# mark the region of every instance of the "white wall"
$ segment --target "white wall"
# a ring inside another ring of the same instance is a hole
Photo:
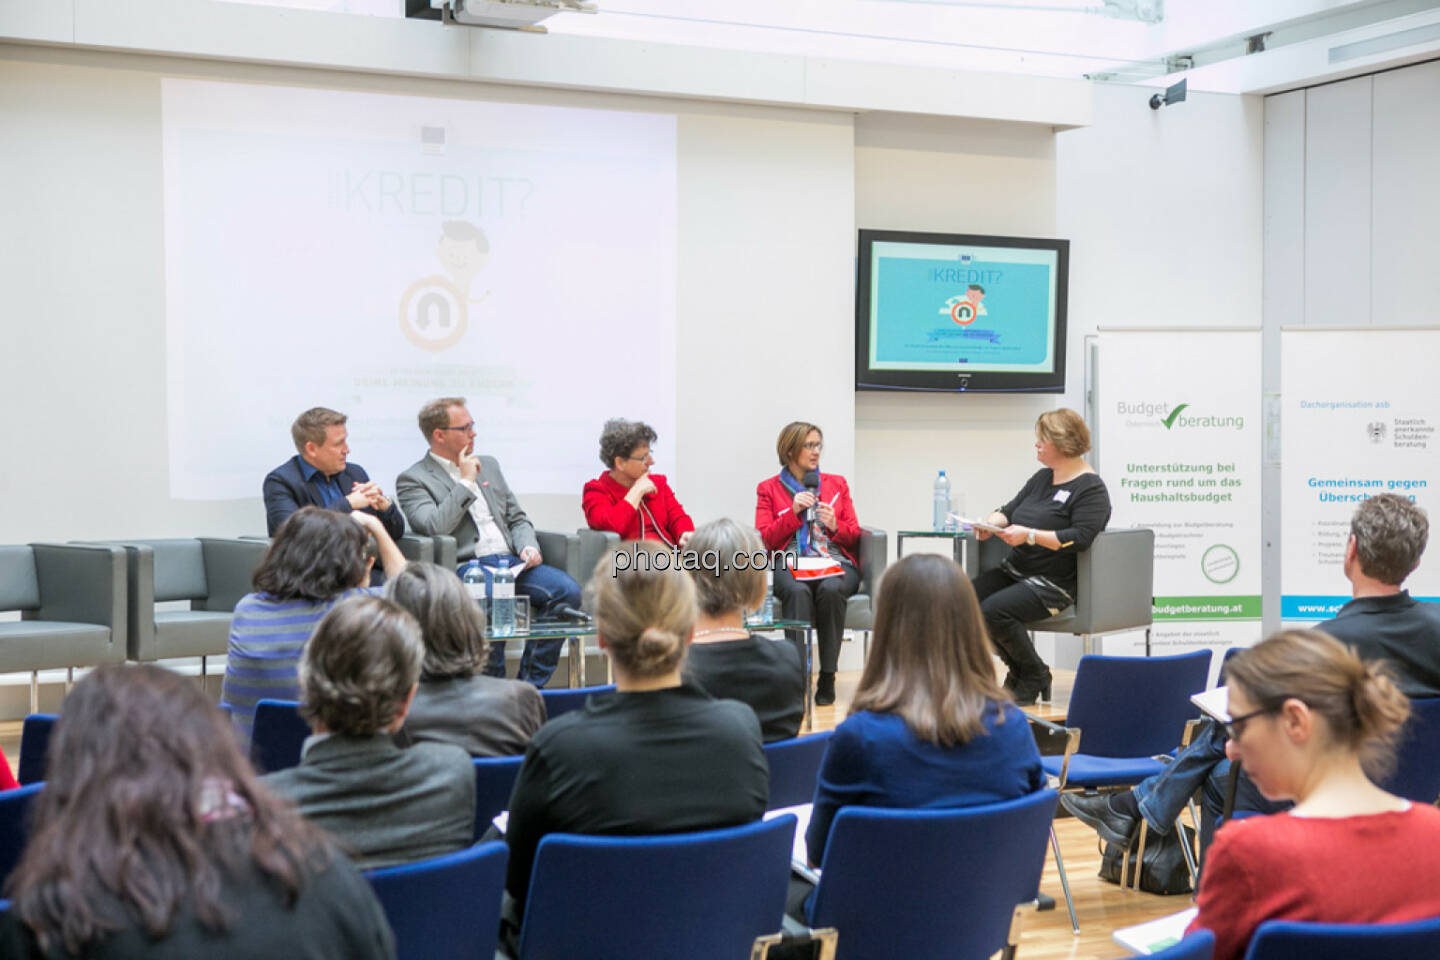
[[[661,461],[679,475],[682,500],[697,518],[752,515],[754,482],[772,471],[774,434],[783,420],[806,415],[827,423],[828,458],[842,471],[853,469],[853,394],[848,376],[816,379],[787,376],[785,345],[807,335],[814,317],[850,315],[853,265],[853,138],[848,114],[553,91],[125,55],[0,46],[0,198],[7,213],[0,227],[0,289],[5,290],[5,349],[0,352],[0,449],[6,451],[0,477],[0,543],[76,538],[238,534],[264,531],[257,475],[255,498],[207,503],[171,501],[166,480],[164,310],[159,78],[166,75],[676,113],[678,117],[678,437],[661,438]],[[542,527],[573,528],[581,523],[578,476],[575,496],[524,498],[527,508]],[[848,370],[853,360],[847,337],[807,342],[804,355],[818,368]],[[575,386],[575,402],[604,410],[604,392]],[[365,465],[365,424],[351,423],[353,458]],[[277,464],[291,453],[287,437],[276,437]],[[644,376],[644,371],[613,370],[607,376]]]

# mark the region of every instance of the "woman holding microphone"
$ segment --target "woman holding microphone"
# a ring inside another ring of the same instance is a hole
[[[846,480],[838,474],[820,474],[819,464],[824,438],[818,425],[794,421],[782,429],[777,440],[777,457],[782,468],[777,476],[761,481],[757,487],[756,527],[769,551],[792,550],[799,560],[793,570],[778,566],[774,572],[774,588],[786,619],[810,621],[817,634],[820,664],[814,703],[826,706],[835,703],[835,676],[848,598],[856,593],[859,584],[858,555],[860,529]],[[791,637],[799,646],[803,641],[797,632]]]

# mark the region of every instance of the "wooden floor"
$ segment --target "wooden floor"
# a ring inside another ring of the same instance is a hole
[[[1053,857],[1048,855],[1041,890],[1057,899],[1056,910],[1026,915],[1019,955],[1027,960],[1103,960],[1127,956],[1126,951],[1114,944],[1110,933],[1116,928],[1139,923],[1182,910],[1192,905],[1189,895],[1167,897],[1126,891],[1097,879],[1100,857],[1094,832],[1068,816],[1055,822],[1081,929],[1079,936],[1072,934]],[[837,675],[837,701],[835,705],[815,708],[814,730],[830,730],[844,718],[860,676],[858,672]],[[1028,709],[1045,718],[1062,718],[1073,680],[1073,671],[1055,671],[1053,704]],[[0,745],[14,768],[19,756],[20,721],[0,722]]]

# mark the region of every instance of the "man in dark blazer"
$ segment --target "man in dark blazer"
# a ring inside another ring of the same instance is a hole
[[[454,535],[460,560],[476,559],[488,571],[506,564],[517,571],[516,592],[527,597],[540,616],[555,614],[565,607],[578,608],[582,599],[579,585],[565,571],[544,564],[534,528],[508,485],[495,457],[474,455],[475,425],[461,396],[435,399],[419,411],[419,426],[431,449],[396,479],[397,497],[412,529],[423,535]],[[526,640],[518,678],[543,687],[556,668],[565,640]],[[504,677],[504,640],[491,640],[485,674]]]
[[[348,452],[347,415],[322,407],[315,407],[304,412],[292,423],[291,434],[298,454],[268,473],[262,487],[267,516],[267,532],[272,538],[284,520],[303,506],[316,506],[346,512],[360,509],[377,517],[394,540],[404,535],[404,519],[397,505],[384,495],[379,485],[370,480],[365,470],[357,464],[347,462]]]

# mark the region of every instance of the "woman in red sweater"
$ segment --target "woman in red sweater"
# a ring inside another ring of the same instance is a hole
[[[584,486],[583,507],[589,528],[617,533],[624,540],[656,540],[672,548],[683,548],[689,541],[695,525],[678,501],[662,475],[649,473],[654,461],[650,449],[658,434],[644,422],[610,419],[604,426],[600,440],[600,460],[610,469]]]
[[[776,566],[773,585],[785,618],[810,621],[817,634],[820,661],[815,696],[817,706],[835,703],[834,679],[844,624],[847,599],[859,589],[858,552],[860,529],[847,483],[841,475],[818,472],[824,437],[818,425],[794,421],[783,428],[777,440],[777,457],[782,468],[778,475],[762,481],[757,486],[756,526],[768,551],[792,550],[799,559],[794,570]],[[813,520],[807,525],[802,518],[813,508]],[[798,633],[791,637],[799,646],[804,640]],[[806,485],[807,474],[813,474],[813,483]]]
[[[1318,629],[1280,632],[1230,661],[1225,670],[1229,685],[1228,756],[1241,763],[1260,791],[1271,800],[1294,799],[1297,805],[1287,812],[1231,822],[1222,828],[1208,854],[1198,898],[1199,912],[1191,927],[1212,930],[1216,937],[1215,960],[1239,960],[1258,925],[1269,919],[1334,923],[1395,923],[1440,916],[1440,810],[1386,793],[1366,777],[1393,760],[1392,743],[1410,713],[1409,703],[1380,661],[1361,661],[1354,652]]]

